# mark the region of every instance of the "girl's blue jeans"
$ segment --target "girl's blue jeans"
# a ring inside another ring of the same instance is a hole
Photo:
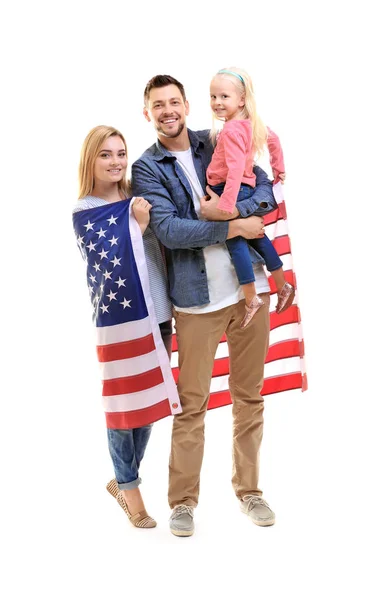
[[[139,475],[139,468],[145,452],[152,429],[152,424],[143,427],[132,429],[107,429],[109,451],[113,463],[115,474],[119,489],[124,490],[130,490],[139,486],[141,482]],[[162,338],[169,356],[171,355],[172,325],[170,321],[159,324]]]
[[[247,284],[255,281],[254,273],[248,245],[252,246],[262,257],[266,264],[267,269],[271,272],[281,268],[283,264],[281,260],[268,237],[264,236],[263,238],[255,239],[246,239],[242,237],[236,237],[226,241],[234,266],[238,279],[240,284]],[[237,199],[239,201],[250,198],[254,192],[254,188],[246,184],[242,184],[239,191]],[[225,184],[223,183],[210,187],[215,193],[221,196]]]

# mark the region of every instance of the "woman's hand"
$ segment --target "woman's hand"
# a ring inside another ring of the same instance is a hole
[[[132,208],[134,216],[141,230],[142,236],[145,231],[150,221],[150,217],[149,213],[152,207],[153,206],[142,197],[136,197],[133,203]]]

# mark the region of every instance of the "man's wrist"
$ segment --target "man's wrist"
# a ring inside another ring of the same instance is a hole
[[[240,234],[240,227],[238,221],[235,219],[229,222],[227,239],[230,239],[234,237],[237,237],[242,234]]]

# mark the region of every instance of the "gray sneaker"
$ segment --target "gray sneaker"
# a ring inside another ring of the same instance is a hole
[[[275,514],[270,508],[266,501],[262,497],[254,495],[246,495],[240,502],[242,512],[248,515],[255,524],[261,526],[272,526],[275,522]]]
[[[180,504],[174,508],[170,518],[169,523],[171,533],[177,536],[184,537],[191,536],[194,532],[193,508],[184,504]]]

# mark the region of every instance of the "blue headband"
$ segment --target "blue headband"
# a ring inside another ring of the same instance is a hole
[[[238,78],[243,84],[245,87],[245,83],[243,77],[239,74],[229,70],[223,69],[218,72],[218,74],[229,74],[233,76]]]

